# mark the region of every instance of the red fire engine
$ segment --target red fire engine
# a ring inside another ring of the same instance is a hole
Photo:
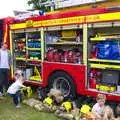
[[[113,100],[120,101],[120,31],[120,10],[113,10],[105,8],[92,8],[92,9],[70,12],[58,14],[54,14],[30,18],[23,22],[11,24],[10,29],[11,37],[10,41],[10,45],[11,53],[14,59],[13,62],[14,63],[11,67],[12,73],[12,77],[16,69],[22,69],[26,82],[34,85],[52,88],[60,89],[65,97],[73,96],[74,98],[77,94],[89,96],[96,96],[96,94],[101,93],[106,94],[107,99]]]
[[[0,43],[3,42],[7,42],[8,43],[8,47],[10,43],[9,42],[9,23],[10,25],[13,21],[13,18],[11,17],[7,17],[5,18],[1,18],[0,21]]]

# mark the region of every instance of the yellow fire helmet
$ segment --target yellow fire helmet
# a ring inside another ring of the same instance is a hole
[[[30,97],[32,95],[32,91],[31,87],[24,87],[23,89],[22,87],[22,92],[25,98],[26,97]]]
[[[80,110],[80,112],[86,114],[90,112],[91,108],[90,106],[85,104],[85,105],[82,106]]]
[[[52,98],[48,97],[44,99],[43,103],[47,103],[48,105],[52,106],[53,102]]]
[[[69,112],[72,108],[72,103],[70,102],[63,102],[61,106],[65,107],[66,111]]]

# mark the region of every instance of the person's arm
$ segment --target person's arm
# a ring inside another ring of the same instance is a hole
[[[22,82],[20,85],[21,88],[27,87],[25,85],[24,86]],[[25,81],[23,76],[21,76],[20,79],[24,81]]]

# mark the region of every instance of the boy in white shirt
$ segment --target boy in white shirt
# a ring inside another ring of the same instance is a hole
[[[9,87],[7,91],[8,95],[12,96],[13,97],[13,101],[15,104],[17,109],[18,108],[20,107],[20,103],[22,99],[22,97],[21,88],[25,87],[27,87],[23,85],[24,81],[24,79],[20,70],[19,69],[16,73],[15,71],[15,79],[16,79],[14,83]]]
[[[96,98],[97,103],[93,106],[92,111],[92,112],[95,116],[96,118],[100,119],[101,118],[101,114],[103,110],[105,105],[106,97],[104,94],[98,94]]]

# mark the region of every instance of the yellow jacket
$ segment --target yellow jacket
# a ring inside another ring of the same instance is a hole
[[[52,106],[53,102],[53,100],[49,97],[48,97],[44,99],[43,103],[47,103],[48,105]]]
[[[63,102],[61,106],[65,107],[66,111],[69,112],[72,108],[72,103],[70,102]]]

